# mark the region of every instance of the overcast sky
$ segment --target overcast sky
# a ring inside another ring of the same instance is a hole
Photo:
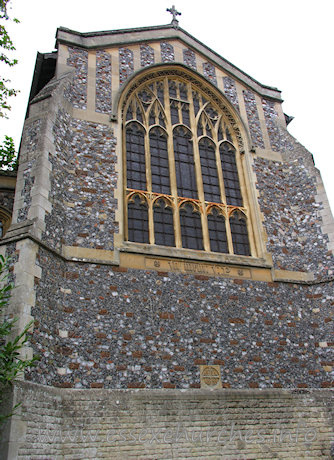
[[[175,6],[182,14],[178,19],[182,28],[263,84],[276,87],[282,91],[284,112],[295,117],[289,127],[291,134],[314,154],[316,166],[320,169],[333,210],[334,208],[334,147],[332,143],[334,95],[333,87],[334,0],[251,0],[214,0],[196,3],[192,0],[176,0]],[[12,110],[8,121],[0,120],[0,141],[6,133],[13,137],[18,148],[37,52],[49,52],[54,50],[56,28],[62,26],[82,32],[86,32],[168,24],[172,19],[165,9],[173,5],[166,0],[150,0],[146,1],[84,0],[12,0],[12,12],[22,23],[9,26],[10,34],[17,48],[15,55],[19,60],[19,64],[8,72],[0,66],[1,75],[11,77],[13,86],[21,91],[17,98],[11,100]]]

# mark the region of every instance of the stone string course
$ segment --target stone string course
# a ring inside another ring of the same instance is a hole
[[[256,147],[265,148],[263,139],[263,135],[261,130],[256,101],[254,93],[249,90],[243,90],[244,99],[247,116],[252,141]]]
[[[280,269],[310,272],[315,272],[319,278],[324,277],[330,277],[334,275],[333,257],[332,253],[327,251],[328,236],[321,232],[322,221],[320,215],[322,204],[315,202],[317,193],[315,172],[310,171],[305,160],[300,157],[285,163],[271,161],[257,157],[254,162],[257,179],[257,187],[259,191],[259,202],[261,210],[265,217],[264,224],[268,236],[267,251],[272,254],[275,267]]]
[[[117,203],[114,197],[114,190],[117,184],[117,178],[115,170],[116,157],[115,152],[115,140],[109,127],[105,125],[70,118],[65,112],[60,109],[54,126],[55,154],[49,156],[53,172],[51,182],[51,190],[49,198],[52,204],[52,212],[46,216],[46,230],[43,236],[43,241],[55,249],[60,249],[62,244],[71,246],[78,245],[82,247],[100,249],[113,249],[113,233],[119,229],[115,219],[115,211]]]
[[[238,99],[236,86],[235,82],[231,77],[225,76],[223,79],[224,91],[226,96],[238,111],[240,110],[239,108],[239,104]]]
[[[161,58],[162,62],[166,63],[175,61],[174,48],[172,45],[166,42],[162,42],[160,45],[161,53]]]
[[[119,48],[119,67],[120,81],[120,85],[121,85],[125,82],[127,78],[133,74],[134,70],[134,60],[133,51],[127,48]]]
[[[147,45],[141,45],[140,48],[140,57],[141,67],[146,67],[152,65],[156,64],[155,63],[154,51],[152,47],[146,44]]]
[[[105,113],[110,113],[112,109],[111,80],[111,55],[104,50],[100,50],[96,52],[96,109],[95,107],[96,112]]]
[[[69,47],[68,49],[69,53],[69,57],[67,60],[67,65],[74,67],[75,70],[73,80],[73,84],[69,87],[65,93],[65,97],[72,103],[73,107],[83,110],[87,108],[87,87],[88,65],[88,52],[85,50]]]
[[[36,281],[36,305],[32,309],[32,315],[37,320],[31,341],[34,352],[42,355],[37,367],[26,372],[26,378],[38,383],[62,387],[89,388],[198,388],[200,384],[199,364],[215,364],[221,366],[223,388],[319,388],[332,386],[331,332],[333,328],[331,312],[334,304],[333,283],[308,286],[292,284],[209,278],[205,276],[137,270],[91,264],[66,263],[40,248],[37,261],[42,270],[42,279]]]
[[[160,459],[181,458],[185,459],[204,458],[229,460],[233,458],[262,459],[274,458],[303,459],[329,459],[332,431],[327,407],[331,404],[331,394],[326,390],[310,392],[284,392],[278,390],[270,393],[257,391],[247,392],[224,390],[213,391],[193,390],[185,393],[174,390],[164,391],[144,391],[96,390],[88,392],[49,388],[20,381],[15,387],[16,398],[22,402],[21,412],[25,431],[18,446],[17,459],[24,460],[32,458],[36,460],[55,459],[121,459],[133,458],[145,460],[149,458]]]
[[[195,52],[189,49],[184,49],[183,52],[183,58],[184,64],[193,69],[193,70],[197,70],[196,57]]]
[[[216,86],[217,86],[216,70],[214,66],[214,65],[209,62],[205,62],[204,64],[203,62],[203,75],[212,83]]]
[[[271,147],[273,151],[281,151],[282,149],[281,141],[280,136],[280,132],[277,125],[278,119],[278,115],[275,109],[274,102],[266,99],[262,99],[262,104],[268,133]]]

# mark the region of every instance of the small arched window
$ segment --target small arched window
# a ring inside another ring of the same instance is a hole
[[[4,236],[8,229],[10,225],[11,221],[11,215],[9,211],[5,208],[0,207],[0,238],[4,237]]]
[[[145,81],[133,90],[124,105],[125,118],[124,122],[125,194],[127,213],[125,224],[127,241],[218,253],[251,256],[248,211],[243,193],[244,186],[238,139],[231,120],[223,109],[194,83],[170,74]]]

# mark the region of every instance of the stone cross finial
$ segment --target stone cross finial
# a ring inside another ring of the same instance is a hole
[[[175,5],[173,5],[172,8],[167,8],[166,11],[171,13],[173,16],[173,18],[171,24],[174,26],[178,26],[178,21],[175,17],[182,14],[176,10]]]

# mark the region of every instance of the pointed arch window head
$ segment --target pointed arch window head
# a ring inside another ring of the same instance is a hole
[[[124,104],[124,140],[125,200],[127,215],[125,224],[127,240],[132,242],[227,254],[251,256],[248,211],[244,194],[245,187],[242,170],[243,165],[239,149],[240,132],[235,132],[235,127],[221,105],[202,90],[193,80],[167,74],[137,85]]]

